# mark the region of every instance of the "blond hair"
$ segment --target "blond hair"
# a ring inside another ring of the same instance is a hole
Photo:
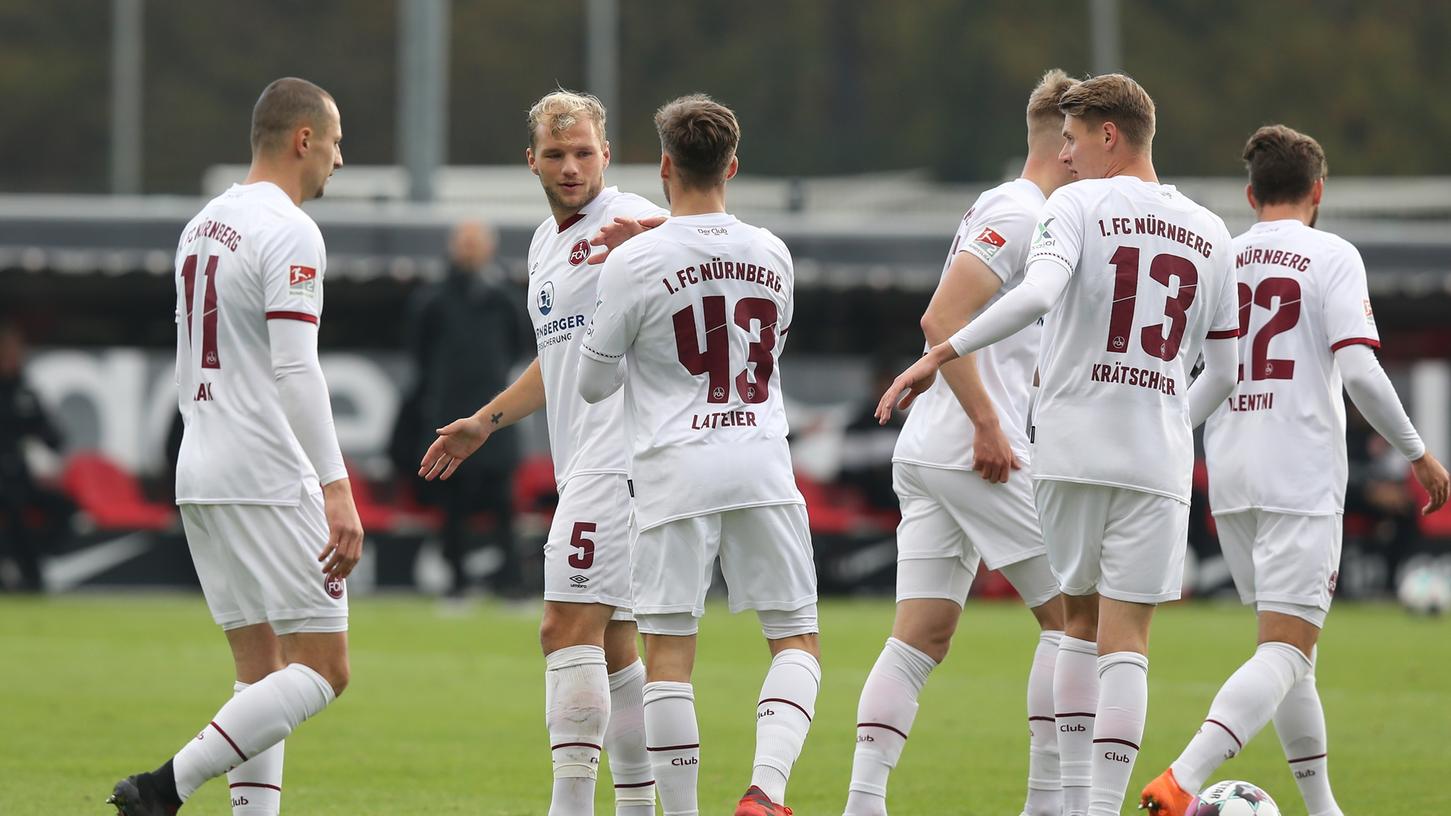
[[[1113,122],[1131,146],[1146,150],[1151,145],[1156,126],[1154,102],[1144,89],[1130,76],[1115,73],[1092,77],[1077,83],[1062,94],[1058,107],[1063,114],[1089,119],[1098,122]]]
[[[657,110],[654,119],[663,150],[670,158],[685,187],[709,187],[721,184],[740,142],[740,128],[734,112],[703,93],[680,97],[667,103]]]
[[[540,99],[529,109],[527,120],[531,147],[535,144],[540,125],[544,126],[551,135],[557,136],[585,120],[593,121],[602,142],[606,140],[606,109],[595,95],[559,88]]]
[[[1262,204],[1291,203],[1299,201],[1309,194],[1315,182],[1327,177],[1328,167],[1323,149],[1315,139],[1284,125],[1275,124],[1259,128],[1246,143],[1242,156],[1249,172],[1251,189],[1257,201]]]
[[[1030,128],[1038,124],[1052,123],[1055,127],[1060,126],[1063,115],[1059,108],[1059,103],[1064,93],[1078,83],[1061,69],[1049,69],[1042,77],[1029,96],[1026,111],[1027,122]]]

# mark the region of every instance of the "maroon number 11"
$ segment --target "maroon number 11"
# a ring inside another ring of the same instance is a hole
[[[201,367],[205,369],[221,369],[217,346],[217,301],[215,279],[220,256],[213,255],[208,258],[204,273],[205,283],[202,319],[202,358]],[[195,341],[193,331],[193,309],[198,255],[186,256],[181,273],[184,283],[188,337]]]

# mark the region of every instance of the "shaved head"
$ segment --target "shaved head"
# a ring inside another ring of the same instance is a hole
[[[264,89],[254,108],[251,125],[251,147],[254,154],[269,153],[286,146],[288,138],[298,127],[309,126],[320,132],[332,116],[331,109],[336,108],[331,95],[314,83],[296,77],[284,77],[273,82]]]

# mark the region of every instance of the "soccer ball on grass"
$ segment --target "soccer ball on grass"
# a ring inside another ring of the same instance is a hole
[[[1231,780],[1218,782],[1199,794],[1185,816],[1280,816],[1280,810],[1271,797],[1259,787],[1248,782]]]

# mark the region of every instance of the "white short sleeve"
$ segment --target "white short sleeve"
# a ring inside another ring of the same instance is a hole
[[[263,278],[266,319],[293,319],[318,324],[323,302],[322,287],[326,261],[325,245],[317,227],[309,220],[293,220],[285,229],[279,230],[269,243],[259,249],[259,269]]]
[[[1005,284],[1022,270],[1016,261],[1022,257],[1022,250],[1011,245],[1015,241],[1024,241],[1023,236],[1037,233],[1031,231],[1034,215],[1020,207],[991,206],[973,212],[961,223],[956,241],[957,252],[970,254],[982,261]]]
[[[1085,233],[1084,212],[1081,196],[1074,194],[1073,185],[1066,185],[1053,193],[1048,199],[1038,217],[1025,266],[1030,267],[1040,261],[1049,261],[1063,266],[1070,275],[1074,273],[1082,251],[1082,240]]]
[[[1326,289],[1323,301],[1323,317],[1331,352],[1351,344],[1361,344],[1376,348],[1381,346],[1368,291],[1365,267],[1358,251],[1353,246],[1345,245],[1336,254],[1326,279]]]
[[[607,258],[598,283],[598,305],[580,346],[581,354],[601,362],[614,363],[622,359],[638,333],[640,324],[640,287],[633,284],[628,253],[617,250]]]

